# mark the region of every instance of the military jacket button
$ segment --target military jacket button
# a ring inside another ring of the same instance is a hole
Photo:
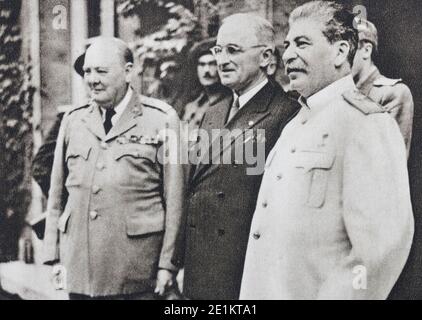
[[[253,234],[253,238],[256,240],[257,240],[261,237],[260,233],[256,232]]]
[[[95,220],[98,216],[98,213],[95,211],[91,211],[89,214],[91,220]]]
[[[105,142],[101,142],[100,146],[101,146],[102,149],[107,149],[108,147],[107,143]]]
[[[97,194],[101,189],[99,186],[95,185],[92,187],[92,192],[95,194]]]
[[[97,170],[101,171],[101,169],[102,171],[105,167],[104,163],[100,162],[96,165]]]

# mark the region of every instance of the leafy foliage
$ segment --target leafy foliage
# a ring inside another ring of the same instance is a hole
[[[30,84],[30,66],[26,65],[20,60],[21,52],[21,41],[19,23],[20,1],[14,1],[0,0],[0,158],[0,260],[8,260],[16,258],[18,237],[30,202],[30,190],[29,167],[28,163],[31,155],[32,145],[30,141],[32,108],[31,103],[34,90]]]
[[[144,5],[154,2],[158,9],[165,9],[168,18],[165,24],[157,31],[138,39],[131,44],[135,53],[142,62],[146,60],[154,62],[158,62],[164,59],[175,57],[182,52],[185,48],[201,38],[200,27],[198,20],[190,10],[181,4],[177,4],[173,2],[158,0],[119,0],[118,12],[124,16],[137,15],[141,15]]]

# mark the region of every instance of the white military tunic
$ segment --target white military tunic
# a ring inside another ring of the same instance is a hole
[[[251,228],[242,282],[240,299],[385,299],[399,276],[408,256],[413,235],[413,217],[410,199],[405,147],[397,124],[375,104],[356,92],[352,76],[337,81],[308,99],[298,114],[286,127],[267,160],[266,167]]]

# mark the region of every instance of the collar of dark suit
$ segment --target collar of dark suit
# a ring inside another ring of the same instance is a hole
[[[253,120],[248,118],[254,114],[258,114],[267,112],[271,101],[278,90],[282,90],[280,86],[276,83],[269,81],[259,92],[248,101],[246,105],[242,107],[229,124],[230,127],[237,127],[241,125],[237,120],[249,122]],[[214,128],[225,128],[226,120],[230,111],[230,108],[233,103],[233,96],[226,96],[225,98],[214,105],[207,113],[211,113],[203,120],[207,122],[207,127]]]
[[[260,89],[240,110],[246,109],[253,109],[257,112],[262,113],[260,112],[265,112],[268,110],[269,104],[271,101],[276,90],[281,88],[277,84],[273,83],[269,80],[265,85],[265,86]],[[232,102],[233,104],[233,100],[232,98]]]

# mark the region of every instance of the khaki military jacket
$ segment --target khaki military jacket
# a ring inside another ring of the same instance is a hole
[[[161,101],[135,94],[109,133],[105,134],[99,107],[93,103],[73,110],[64,117],[58,138],[53,167],[44,244],[45,262],[59,261],[65,268],[66,285],[69,292],[94,296],[106,296],[150,291],[154,289],[156,276],[158,268],[177,270],[170,260],[173,254],[175,237],[180,225],[185,186],[185,176],[181,166],[174,159],[179,153],[179,120],[175,110]]]

